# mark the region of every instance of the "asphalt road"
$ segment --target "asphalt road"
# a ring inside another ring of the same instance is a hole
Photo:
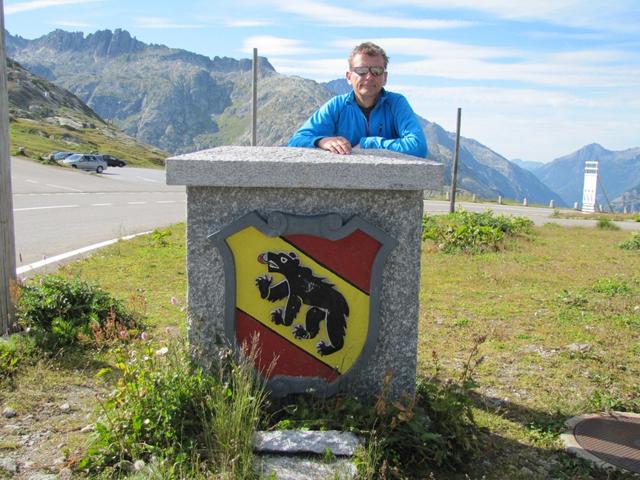
[[[12,178],[17,265],[20,273],[55,269],[56,264],[77,257],[79,248],[94,247],[103,242],[184,221],[186,217],[185,187],[165,185],[165,171],[129,167],[108,169],[101,175],[60,167],[46,166],[19,158],[12,158]],[[567,226],[594,227],[596,221],[559,219],[551,218],[552,209],[546,208],[461,202],[456,207],[479,212],[489,209],[501,214],[524,216],[532,219],[536,225],[552,222]],[[448,212],[449,201],[425,201],[425,212],[435,214]],[[623,230],[640,230],[640,222],[616,222]],[[49,264],[52,259],[67,256]]]
[[[17,265],[18,269],[37,262],[101,242],[151,230],[186,220],[186,197],[184,187],[165,185],[165,171],[127,167],[123,168],[110,168],[100,175],[61,167],[47,166],[17,158],[12,158],[12,183]]]

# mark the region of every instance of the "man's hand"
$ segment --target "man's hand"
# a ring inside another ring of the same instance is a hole
[[[352,148],[351,144],[346,138],[339,136],[335,137],[325,137],[317,141],[316,144],[317,147],[337,154],[342,154],[346,155],[351,154]]]

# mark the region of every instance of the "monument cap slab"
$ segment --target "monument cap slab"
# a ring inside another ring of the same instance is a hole
[[[172,185],[235,187],[312,188],[395,190],[423,190],[441,188],[443,168],[442,164],[386,150],[356,150],[350,155],[338,155],[318,149],[279,147],[251,147],[251,155],[247,155],[247,147],[228,146],[210,149],[178,156],[167,159],[167,183]]]

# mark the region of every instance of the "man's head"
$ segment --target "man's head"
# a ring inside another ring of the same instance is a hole
[[[361,106],[368,107],[374,105],[382,89],[386,83],[387,77],[386,68],[389,60],[386,54],[382,48],[370,42],[365,42],[355,47],[352,51],[349,57],[349,70],[346,74],[347,81],[352,85],[357,101]]]

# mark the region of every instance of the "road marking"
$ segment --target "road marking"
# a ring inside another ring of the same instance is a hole
[[[83,192],[81,191],[83,190],[70,187],[61,186],[53,184],[44,184],[47,186],[55,188],[59,188],[65,190],[76,192]]]
[[[143,232],[114,239],[102,242],[84,247],[48,258],[17,268],[15,273],[18,275],[43,267],[49,264],[57,262],[85,253],[113,244],[121,240],[127,240],[143,235],[151,233],[150,231]]]
[[[127,202],[127,204],[132,205],[140,205],[148,203],[145,201],[137,201],[135,202]]]
[[[34,180],[28,179],[24,180],[29,183],[36,184],[40,183],[39,182]]]
[[[12,211],[17,212],[22,211],[37,210],[49,209],[66,208],[75,208],[80,206],[78,205],[55,205],[53,206],[32,207],[22,208],[17,208]]]
[[[94,203],[96,204],[91,204],[91,206],[97,206],[95,207],[106,206],[111,206],[114,204],[110,203]]]
[[[176,201],[170,200],[165,200],[163,201],[156,201],[156,203],[161,204],[176,203]]]
[[[137,176],[136,178],[149,182],[156,183],[158,183],[158,181],[156,180],[144,177]]]

